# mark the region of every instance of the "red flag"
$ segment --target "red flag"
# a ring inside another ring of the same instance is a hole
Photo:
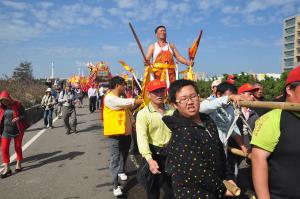
[[[196,55],[197,51],[200,41],[202,34],[203,31],[201,30],[199,35],[195,41],[193,43],[191,47],[190,49],[189,47],[188,55],[189,53],[189,58],[190,60],[194,60],[194,59]]]

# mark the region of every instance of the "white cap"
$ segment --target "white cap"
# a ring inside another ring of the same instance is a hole
[[[51,88],[47,88],[46,92],[51,92],[52,94],[52,89]]]
[[[214,80],[211,85],[211,89],[212,88],[219,85],[222,81],[220,80]]]

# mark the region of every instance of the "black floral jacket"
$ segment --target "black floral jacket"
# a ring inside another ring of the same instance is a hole
[[[223,180],[228,179],[233,179],[234,175],[230,173],[226,162],[226,158],[222,144],[219,138],[217,128],[214,122],[207,114],[199,113],[203,125],[197,125],[190,120],[180,115],[177,109],[172,116],[164,116],[163,119],[164,123],[172,130],[172,136],[167,147],[168,160],[167,165],[167,172],[171,174],[173,179],[181,186],[189,186],[196,187],[199,191],[204,193],[209,198],[223,198],[227,188],[223,185]]]

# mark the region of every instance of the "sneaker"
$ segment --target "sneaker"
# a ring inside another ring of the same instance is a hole
[[[113,194],[115,197],[123,195],[123,193],[120,186],[119,186],[115,189],[114,187],[113,190]]]
[[[123,181],[126,181],[128,178],[126,174],[124,173],[120,173],[118,174],[119,178]]]

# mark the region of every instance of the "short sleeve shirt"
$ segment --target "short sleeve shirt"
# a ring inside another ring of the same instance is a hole
[[[278,109],[275,109],[267,113],[258,119],[255,124],[255,128],[253,132],[251,143],[253,145],[261,148],[269,152],[273,152],[275,148],[278,143],[280,135],[280,124],[281,114],[282,110]]]

